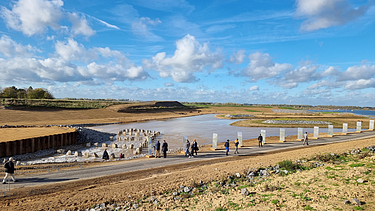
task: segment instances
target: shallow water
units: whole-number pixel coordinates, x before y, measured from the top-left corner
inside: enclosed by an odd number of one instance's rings
[[[186,117],[163,120],[134,123],[115,125],[111,125],[92,127],[90,128],[92,129],[104,132],[118,133],[119,130],[130,128],[143,129],[147,130],[160,131],[161,135],[156,139],[166,140],[168,143],[170,148],[183,148],[183,136],[187,136],[189,140],[197,139],[198,144],[212,144],[213,133],[218,133],[218,143],[224,142],[228,139],[232,141],[237,138],[237,132],[242,132],[243,140],[257,138],[259,135],[261,130],[266,130],[266,136],[280,136],[280,128],[258,127],[243,127],[231,126],[230,124],[238,120],[219,119],[215,117],[215,114],[209,114],[205,115]],[[285,136],[293,135],[297,135],[299,129],[295,128],[285,128]],[[328,133],[328,126],[324,128],[319,128],[320,133]],[[313,133],[313,128],[304,128],[304,132]],[[343,129],[334,129],[334,132],[341,132]],[[348,131],[355,131],[352,129],[348,129]]]

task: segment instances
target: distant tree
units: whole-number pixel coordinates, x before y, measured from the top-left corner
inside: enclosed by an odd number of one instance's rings
[[[50,94],[47,90],[40,88],[38,88],[30,90],[30,88],[28,89],[27,98],[32,99],[52,99],[54,98],[51,93]]]
[[[7,87],[3,89],[0,95],[2,96],[0,97],[7,98],[17,98],[17,88],[14,86],[10,87]]]

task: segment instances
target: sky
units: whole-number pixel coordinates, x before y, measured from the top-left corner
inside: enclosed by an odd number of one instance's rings
[[[182,102],[205,102],[267,104],[366,106],[375,107],[375,0],[219,0],[215,1],[163,0],[129,0],[125,1],[79,0],[0,0],[0,88],[14,86],[21,88],[35,87],[48,89],[55,98],[103,98],[139,100],[176,100]]]

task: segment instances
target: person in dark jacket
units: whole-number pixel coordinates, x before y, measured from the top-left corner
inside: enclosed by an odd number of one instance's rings
[[[197,154],[198,149],[199,151],[198,146],[196,140],[197,139],[194,139],[191,146],[191,154],[193,157],[195,151],[196,156]]]
[[[228,157],[229,149],[229,138],[226,143],[225,141],[224,147],[225,145],[226,150],[226,154]]]
[[[5,176],[2,183],[5,184],[6,184],[6,179],[10,176],[14,182],[18,182],[17,181],[14,176],[14,172],[15,170],[14,166],[13,159],[11,156],[9,159],[4,165],[6,175]]]
[[[261,134],[260,134],[258,138],[259,143],[258,146],[260,147],[264,147],[262,146],[263,142],[263,138]]]
[[[109,160],[109,155],[106,149],[105,150],[103,153],[103,155],[102,159],[107,160]]]
[[[168,149],[168,145],[164,139],[162,146],[163,157],[166,158],[167,153]]]
[[[159,139],[155,145],[156,154],[156,158],[160,158],[160,151],[161,147],[160,149],[161,146],[160,141]]]
[[[191,154],[189,150],[190,148],[190,144],[189,140],[186,140],[185,151],[185,157],[189,155],[189,158],[191,158]]]

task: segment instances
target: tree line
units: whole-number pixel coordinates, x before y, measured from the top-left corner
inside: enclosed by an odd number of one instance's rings
[[[10,87],[7,87],[1,90],[0,94],[0,98],[8,98],[27,99],[54,99],[53,95],[47,90],[43,88],[34,88],[30,86],[31,87],[23,89],[21,88],[19,89],[14,86]]]

